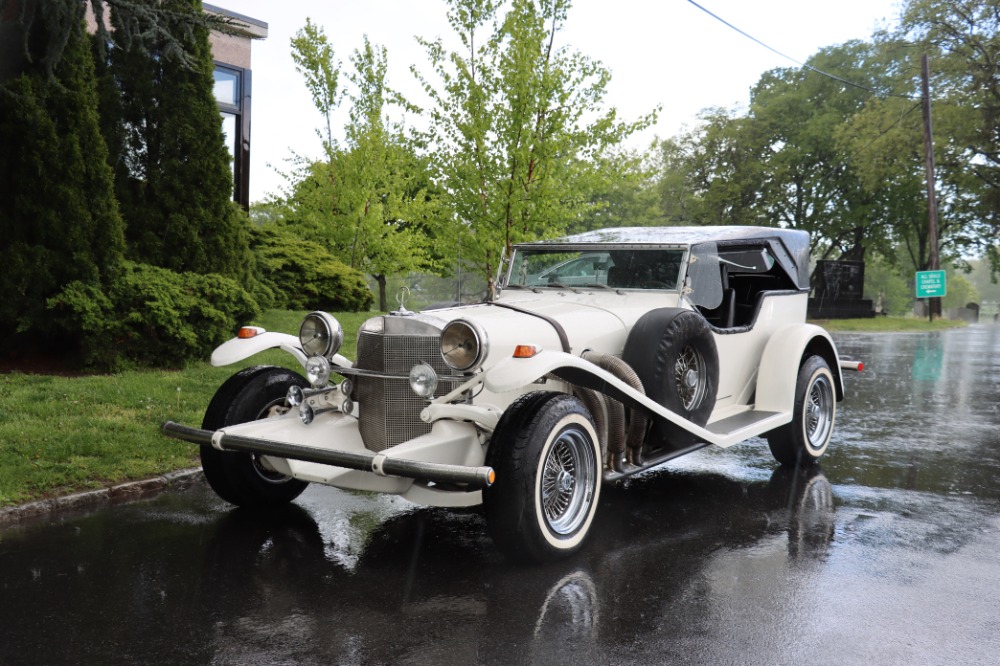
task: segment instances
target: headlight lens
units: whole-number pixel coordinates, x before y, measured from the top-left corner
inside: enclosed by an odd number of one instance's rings
[[[419,363],[412,368],[409,374],[409,383],[411,388],[416,395],[425,398],[432,396],[437,388],[438,382],[438,376],[435,370],[429,365],[425,363]]]
[[[482,363],[487,355],[488,341],[484,331],[477,325],[471,322],[459,319],[451,322],[445,326],[441,334],[440,351],[444,362],[452,369],[463,372],[477,369]]]
[[[317,311],[306,316],[300,326],[299,337],[300,343],[307,356],[317,356],[330,357],[337,353],[343,342],[344,336],[342,328],[338,321],[328,313]]]

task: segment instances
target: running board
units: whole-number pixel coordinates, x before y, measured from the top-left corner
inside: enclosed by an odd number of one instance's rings
[[[705,430],[715,436],[714,438],[724,443],[715,445],[725,447],[765,433],[790,421],[790,415],[774,412],[748,410],[731,416],[705,426]],[[641,465],[624,464],[624,468],[620,471],[605,469],[603,473],[603,482],[615,482],[655,467],[678,457],[711,445],[708,441],[701,440],[690,446],[674,450],[658,452],[644,458]]]
[[[724,436],[743,431],[754,431],[759,430],[760,426],[779,419],[783,414],[777,412],[748,410],[706,425],[707,430],[717,435]]]

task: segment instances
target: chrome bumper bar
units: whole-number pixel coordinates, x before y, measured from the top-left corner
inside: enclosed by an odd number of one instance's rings
[[[339,451],[222,433],[217,437],[215,432],[186,426],[169,420],[160,426],[162,433],[169,437],[205,446],[218,446],[223,450],[248,452],[335,466],[355,470],[371,472],[381,476],[396,476],[423,480],[437,483],[466,484],[472,489],[488,488],[495,479],[494,469],[487,466],[476,467],[409,460],[390,457],[383,453]]]

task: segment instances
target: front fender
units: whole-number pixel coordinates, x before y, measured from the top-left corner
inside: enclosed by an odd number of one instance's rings
[[[676,423],[694,426],[681,417],[667,410],[611,373],[580,357],[562,352],[546,350],[530,358],[508,358],[498,363],[485,373],[483,380],[487,390],[496,393],[512,391],[528,386],[548,375],[552,375],[577,386],[592,389],[633,407],[659,414]]]
[[[834,377],[838,401],[844,397],[842,378],[835,344],[827,331],[813,324],[796,324],[781,328],[772,335],[765,348],[760,363],[756,391],[756,410],[790,413],[794,404],[796,383],[800,366],[805,355],[819,355],[825,359]]]
[[[298,337],[287,334],[274,332],[264,332],[250,338],[234,338],[227,341],[213,351],[211,357],[211,366],[223,366],[232,364],[243,360],[268,349],[279,348],[291,354],[304,367],[307,357],[300,347]]]

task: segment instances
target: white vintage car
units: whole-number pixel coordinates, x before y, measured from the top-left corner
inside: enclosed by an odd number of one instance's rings
[[[843,398],[842,368],[860,369],[860,363],[841,359],[828,332],[807,322],[809,236],[802,231],[748,227],[614,228],[516,246],[498,275],[496,294],[484,303],[374,316],[359,329],[354,362],[338,354],[344,334],[334,316],[316,311],[305,317],[297,337],[247,326],[212,354],[213,365],[228,365],[270,348],[283,348],[303,365],[305,377],[281,367],[255,367],[239,372],[222,385],[208,407],[201,430],[167,421],[163,433],[200,445],[205,477],[220,497],[238,506],[265,507],[292,501],[310,482],[401,496],[416,503],[444,507],[483,505],[488,528],[497,546],[515,559],[538,561],[575,552],[587,537],[602,487],[705,446],[729,447],[754,436],[765,436],[777,461],[785,465],[811,464],[826,451],[833,431],[837,402]]]

